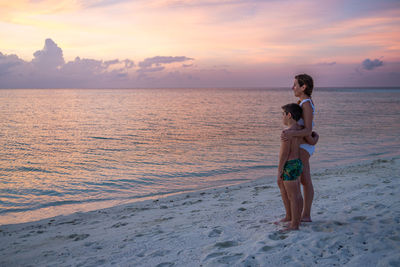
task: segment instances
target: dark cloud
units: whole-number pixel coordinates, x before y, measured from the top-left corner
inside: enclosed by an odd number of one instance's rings
[[[144,68],[138,69],[137,72],[142,73],[152,72],[156,72],[164,70],[166,68],[163,66],[157,66],[159,67]]]
[[[17,66],[24,64],[24,62],[21,58],[20,60],[16,55],[3,55],[0,51],[0,76],[3,75],[7,74],[13,70]]]
[[[362,63],[362,65],[363,69],[370,70],[372,70],[383,65],[383,61],[382,61],[378,59],[371,60],[369,59],[365,59]]]

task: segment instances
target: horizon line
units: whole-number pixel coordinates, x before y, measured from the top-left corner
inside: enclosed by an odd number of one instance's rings
[[[23,90],[27,89],[38,90],[87,90],[85,89],[92,90],[112,90],[116,89],[131,90],[164,89],[252,89],[256,90],[271,89],[290,89],[290,86],[239,86],[237,87],[85,87],[79,88],[73,87],[69,87],[61,88],[63,87],[55,88],[48,87],[34,88],[29,87],[13,88],[0,88],[0,90]],[[398,86],[324,86],[314,87],[314,89],[323,89],[321,90],[328,89],[400,89],[400,85]]]

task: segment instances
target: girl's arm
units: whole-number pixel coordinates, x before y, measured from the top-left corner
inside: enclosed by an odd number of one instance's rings
[[[282,179],[283,169],[284,165],[286,162],[288,158],[290,150],[290,140],[281,140],[281,144],[279,156],[278,173],[278,179]]]
[[[291,137],[305,137],[310,136],[312,132],[312,128],[313,112],[311,105],[309,102],[307,102],[303,104],[302,108],[303,112],[304,128],[299,130],[284,130],[282,133],[281,138],[283,139],[287,139]]]

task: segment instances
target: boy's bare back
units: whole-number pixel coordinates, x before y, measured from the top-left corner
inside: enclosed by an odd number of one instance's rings
[[[289,153],[287,161],[288,160],[299,159],[300,157],[300,147],[299,147],[301,143],[303,138],[301,137],[297,137],[293,136],[295,137],[290,138],[288,142],[290,142],[289,147]],[[301,126],[297,124],[289,128],[291,130],[297,130],[301,129]]]

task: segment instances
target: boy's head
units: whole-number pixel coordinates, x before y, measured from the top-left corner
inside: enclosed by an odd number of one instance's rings
[[[297,122],[302,116],[302,109],[299,105],[295,103],[290,103],[292,104],[287,104],[283,106],[282,107],[284,118],[291,119],[295,120]]]

